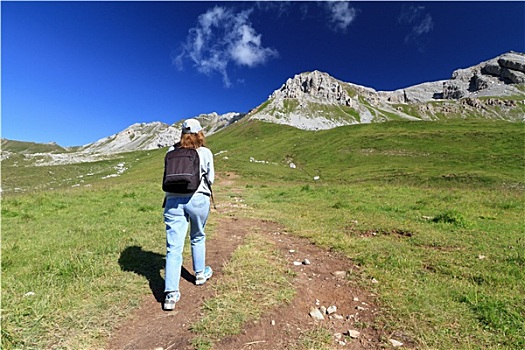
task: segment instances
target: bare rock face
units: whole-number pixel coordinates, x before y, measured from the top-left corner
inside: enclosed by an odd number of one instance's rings
[[[79,149],[83,153],[95,153],[106,154],[127,152],[135,150],[147,150],[154,149],[171,145],[180,137],[180,129],[161,122],[154,122],[150,123],[137,123],[130,126],[124,130],[108,137],[103,138],[93,143],[84,146]]]
[[[498,60],[498,64],[502,67],[511,70],[519,71],[520,72],[525,73],[525,56],[523,53],[509,52],[509,53],[502,55]]]
[[[239,113],[233,112],[227,113],[220,115],[215,112],[205,114],[201,114],[197,116],[192,117],[199,120],[201,124],[204,129],[205,135],[209,136],[227,126],[236,122],[244,117],[246,113]]]
[[[294,76],[294,78],[289,78],[283,86],[272,94],[271,98],[282,100],[285,99],[296,99],[300,102],[304,101],[321,103],[322,104],[336,104],[350,106],[352,105],[352,100],[347,92],[339,82],[326,73],[318,71],[305,73]]]
[[[443,85],[443,98],[448,99],[459,99],[465,97],[472,97],[474,94],[478,96],[501,96],[510,95],[520,92],[512,84],[525,84],[525,54],[511,51],[498,57],[471,67],[454,71],[450,80],[446,81]]]
[[[524,73],[520,71],[503,68],[501,73],[501,77],[504,81],[508,80],[516,84],[524,84],[525,82],[525,73]]]
[[[442,95],[444,99],[459,99],[467,95],[466,90],[467,92],[467,84],[465,83],[460,80],[458,81],[450,81],[443,84],[443,95]]]
[[[138,150],[150,150],[170,146],[179,141],[181,132],[181,122],[171,125],[159,122],[143,123],[137,123],[130,126],[124,130],[118,133],[81,147],[80,151],[84,153],[96,154],[110,154],[126,152]],[[204,114],[194,117],[200,121],[204,129],[204,133],[208,136],[238,120],[245,115],[241,113],[228,113],[221,116],[214,112],[209,114]]]
[[[525,83],[525,54],[512,51],[471,67],[454,70],[450,79],[423,83],[393,91],[377,91],[371,88],[339,80],[324,72],[316,71],[298,74],[288,80],[270,95],[269,99],[248,113],[248,117],[274,123],[283,124],[306,130],[323,130],[345,125],[379,122],[395,119],[414,120],[437,120],[444,116],[457,117],[476,115],[481,117],[524,121],[525,117],[521,108],[521,102],[509,102],[517,99],[508,96],[524,96],[521,85]]]

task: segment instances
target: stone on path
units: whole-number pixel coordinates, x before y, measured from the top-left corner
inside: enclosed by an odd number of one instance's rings
[[[324,320],[324,317],[320,310],[318,308],[314,308],[312,307],[310,311],[310,316],[316,320]]]
[[[326,311],[328,315],[335,313],[337,311],[337,307],[334,305],[330,306],[329,306]]]
[[[349,330],[347,334],[351,337],[351,338],[356,339],[360,336],[360,332],[356,330]]]
[[[346,276],[346,271],[335,271],[331,274],[335,277],[338,278],[345,278]]]
[[[392,345],[394,347],[399,347],[403,345],[403,343],[394,339],[389,339],[389,341]]]

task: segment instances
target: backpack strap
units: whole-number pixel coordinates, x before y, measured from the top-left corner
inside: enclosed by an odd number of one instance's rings
[[[207,176],[207,173],[204,173],[203,176],[202,176],[208,187],[210,191],[212,203],[215,210],[217,209],[215,203],[213,195],[212,187]]]

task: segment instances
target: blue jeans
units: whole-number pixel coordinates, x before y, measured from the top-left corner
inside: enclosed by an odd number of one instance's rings
[[[190,238],[194,273],[202,272],[205,267],[205,253],[206,255],[205,242],[206,239],[204,230],[210,208],[210,198],[203,194],[194,194],[193,196],[168,198],[165,205],[164,214],[164,221],[166,225],[166,243],[167,249],[165,271],[165,292],[178,291],[181,273],[182,263],[182,256],[188,225],[190,225]]]

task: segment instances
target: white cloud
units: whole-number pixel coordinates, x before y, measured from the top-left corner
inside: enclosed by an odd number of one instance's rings
[[[210,74],[217,72],[222,75],[225,86],[231,86],[228,71],[228,65],[232,63],[250,68],[266,62],[270,59],[277,56],[278,52],[274,49],[263,47],[261,34],[256,31],[249,20],[250,10],[236,13],[224,7],[217,6],[199,16],[197,25],[189,31],[186,41],[183,45],[182,51],[173,61],[181,68],[186,59],[190,60],[200,73]]]
[[[398,22],[402,24],[406,24],[411,27],[410,32],[406,35],[404,39],[405,43],[415,43],[421,51],[423,48],[423,46],[421,38],[426,34],[430,33],[433,29],[434,23],[430,14],[428,13],[424,13],[425,7],[423,6],[403,6],[401,12],[400,16],[398,18]]]
[[[329,13],[329,19],[330,23],[334,25],[338,29],[345,31],[349,25],[353,22],[355,18],[357,13],[356,9],[352,8],[348,2],[342,1],[329,1],[324,3]]]
[[[403,23],[413,23],[421,14],[425,7],[423,6],[409,6],[403,5],[401,12],[401,13],[398,18],[398,22]]]
[[[426,14],[425,16],[419,24],[414,27],[413,28],[413,33],[417,35],[420,35],[425,34],[429,32],[433,29],[433,23],[432,18],[430,14]]]

